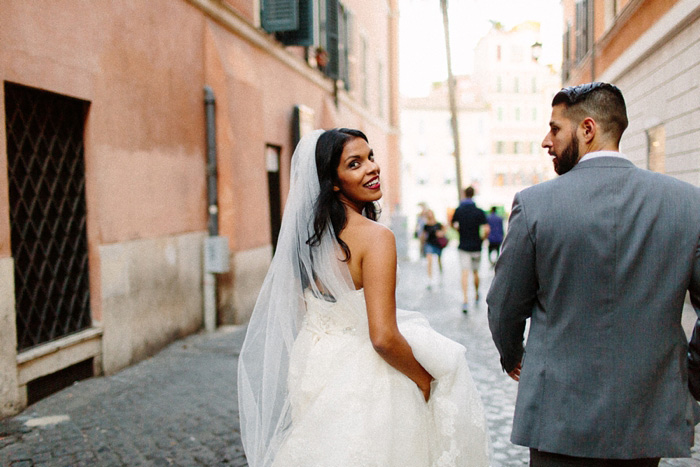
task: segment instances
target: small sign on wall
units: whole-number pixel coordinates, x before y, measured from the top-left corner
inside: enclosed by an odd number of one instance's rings
[[[205,238],[204,259],[205,271],[209,273],[228,273],[230,268],[229,255],[228,238],[223,236],[210,236]]]
[[[278,147],[267,145],[265,154],[266,158],[266,166],[267,172],[279,172],[279,153],[280,151]]]

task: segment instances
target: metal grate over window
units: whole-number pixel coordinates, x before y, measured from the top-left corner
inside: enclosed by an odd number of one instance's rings
[[[14,263],[18,352],[89,327],[91,323],[89,296],[83,144],[84,123],[89,103],[84,101],[16,84],[6,82],[4,86],[11,231],[11,247]]]

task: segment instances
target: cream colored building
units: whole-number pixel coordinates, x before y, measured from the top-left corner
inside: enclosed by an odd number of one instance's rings
[[[451,209],[456,208],[460,196],[457,189],[455,162],[446,83],[437,83],[428,97],[402,99],[401,127],[402,131],[402,196],[404,211],[413,222],[419,210],[418,203],[425,202],[435,213],[437,220],[443,223],[447,221]],[[464,183],[480,183],[489,173],[488,161],[489,107],[482,97],[479,89],[469,77],[457,77],[458,116]]]
[[[457,102],[463,186],[474,185],[477,190],[476,202],[483,210],[498,205],[509,211],[516,191],[555,176],[550,158],[540,144],[547,131],[552,97],[560,88],[559,74],[555,67],[537,62],[535,56],[541,39],[538,23],[527,22],[507,31],[496,24],[476,45],[473,76],[457,76]],[[418,202],[425,202],[434,210],[439,221],[445,222],[461,197],[457,192],[449,109],[446,83],[437,83],[427,97],[404,98],[401,104],[403,208],[412,221],[418,213]]]
[[[552,97],[561,88],[559,74],[553,66],[537,61],[538,46],[541,42],[539,23],[526,22],[510,30],[505,30],[495,25],[476,47],[474,75],[490,107],[489,171],[481,186],[482,195],[486,204],[502,206],[509,211],[515,193],[529,186],[554,177],[555,173],[551,162],[551,158],[541,146],[541,142],[548,130]]]

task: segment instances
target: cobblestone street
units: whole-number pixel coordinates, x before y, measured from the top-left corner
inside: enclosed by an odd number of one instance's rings
[[[71,466],[226,466],[246,466],[238,432],[236,393],[236,360],[243,338],[243,328],[222,330],[212,335],[198,334],[176,342],[152,358],[135,365],[113,376],[94,378],[80,382],[35,404],[14,418],[0,421],[0,465],[17,467],[40,466],[64,467]]]
[[[155,356],[112,376],[93,378],[76,384],[31,406],[18,416],[0,421],[0,465],[16,467],[111,466],[246,466],[238,431],[235,375],[237,358],[243,338],[244,328],[223,328],[213,334],[198,334],[174,343]],[[450,245],[443,255],[444,271],[440,282],[428,290],[424,261],[401,262],[397,302],[401,308],[424,311],[436,329],[466,346],[471,371],[483,399],[492,441],[494,466],[527,466],[528,449],[512,445],[509,440],[517,384],[502,372],[487,326],[485,297],[492,275],[490,267],[483,260],[481,298],[466,316],[460,311],[461,297],[456,249]],[[700,455],[696,448],[693,459],[663,460],[662,466],[700,466]]]

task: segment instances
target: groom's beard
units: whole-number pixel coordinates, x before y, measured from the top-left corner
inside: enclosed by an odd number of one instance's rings
[[[561,156],[554,157],[553,161],[555,172],[559,175],[563,175],[572,169],[577,163],[579,158],[578,139],[576,135],[574,134],[568,146],[563,150]]]

